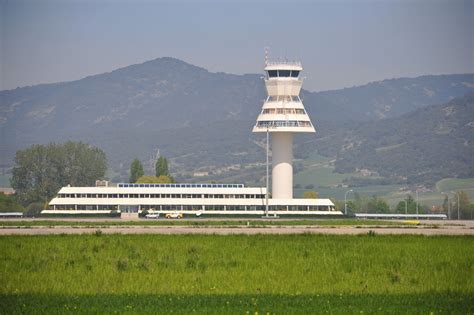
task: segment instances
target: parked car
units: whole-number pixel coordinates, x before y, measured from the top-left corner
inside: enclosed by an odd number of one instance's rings
[[[168,213],[166,214],[166,218],[171,219],[179,219],[183,218],[183,214],[181,213],[173,212],[175,213]]]
[[[159,215],[160,217],[159,213],[155,213],[157,214],[147,214],[145,217],[145,218],[150,219],[159,219]]]

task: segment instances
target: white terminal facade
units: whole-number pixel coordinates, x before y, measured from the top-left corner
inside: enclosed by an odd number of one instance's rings
[[[164,214],[177,212],[190,215],[220,215],[224,214],[235,215],[264,215],[268,209],[268,215],[341,215],[341,211],[336,211],[333,202],[328,199],[293,199],[293,171],[292,167],[293,151],[293,134],[298,133],[315,133],[314,128],[299,96],[302,80],[299,76],[302,70],[301,64],[297,62],[266,62],[265,69],[266,74],[265,81],[267,96],[252,132],[264,132],[272,135],[272,185],[271,198],[267,198],[267,190],[263,187],[246,187],[241,184],[197,184],[193,183],[173,184],[133,184],[125,183],[102,187],[63,187],[49,203],[49,208],[42,213],[56,214],[61,213],[67,214],[108,213],[112,211],[129,212],[140,212],[146,210],[150,213]]]

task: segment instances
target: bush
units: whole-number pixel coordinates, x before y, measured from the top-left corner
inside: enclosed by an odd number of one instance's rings
[[[145,216],[149,214],[148,210],[144,210],[139,213],[139,217],[142,218],[147,217]]]
[[[0,212],[24,212],[25,209],[16,201],[15,197],[11,195],[7,195],[2,192],[0,192]]]
[[[120,217],[121,215],[121,213],[116,210],[112,210],[110,213],[110,217]]]
[[[30,216],[33,217],[38,216],[45,207],[43,202],[34,202],[30,204],[29,204],[26,209],[26,216]]]

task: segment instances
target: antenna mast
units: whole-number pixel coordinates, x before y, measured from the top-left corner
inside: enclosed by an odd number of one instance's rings
[[[269,65],[268,64],[269,58],[269,47],[265,47],[265,66]]]

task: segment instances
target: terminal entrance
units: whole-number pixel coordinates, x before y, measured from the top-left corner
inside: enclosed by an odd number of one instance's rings
[[[138,211],[139,207],[135,205],[122,205],[118,207],[120,208],[118,209],[122,212],[120,213],[138,213]]]
[[[138,212],[138,206],[132,205],[122,205],[124,206],[119,206],[119,208],[121,212],[121,219],[128,220],[137,220],[139,219]]]

